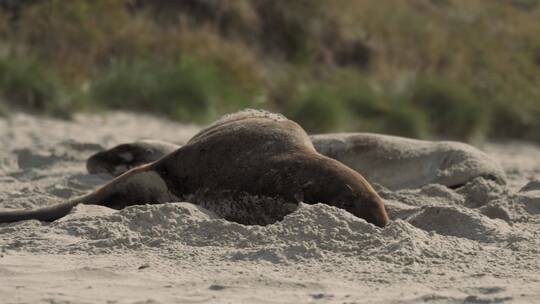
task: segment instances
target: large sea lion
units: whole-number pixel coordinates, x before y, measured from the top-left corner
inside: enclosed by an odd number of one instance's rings
[[[407,188],[419,188],[428,184],[440,184],[452,188],[457,188],[478,177],[494,180],[501,184],[505,184],[505,174],[499,164],[486,154],[478,149],[464,143],[448,141],[428,141],[392,136],[368,133],[342,133],[338,134],[323,134],[309,136],[317,152],[341,162],[360,173],[370,182],[379,184],[391,190],[397,190]],[[99,152],[89,158],[87,162],[87,168],[90,173],[108,173],[115,176],[142,164],[151,162],[176,150],[180,147],[170,143],[155,141],[142,141],[122,144],[107,150]]]
[[[321,202],[341,208],[378,226],[385,226],[388,220],[383,201],[369,184],[360,174],[341,163],[316,152],[310,139],[303,129],[296,123],[280,115],[251,110],[228,115],[197,134],[185,145],[154,162],[133,169],[121,175],[94,192],[68,202],[35,210],[23,210],[0,212],[0,222],[10,222],[29,219],[37,219],[45,221],[53,221],[65,215],[78,203],[101,205],[116,209],[120,209],[130,205],[145,203],[162,203],[181,200],[188,197],[218,198],[224,195],[231,197],[243,195],[251,195],[295,203],[301,202],[312,204]],[[230,219],[241,223],[246,223],[242,217]]]

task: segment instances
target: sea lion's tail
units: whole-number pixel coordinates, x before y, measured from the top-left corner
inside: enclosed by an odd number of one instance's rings
[[[37,209],[27,210],[0,211],[0,223],[6,223],[33,219],[47,222],[51,222],[60,218],[68,214],[79,202],[75,201],[70,201],[62,203]]]

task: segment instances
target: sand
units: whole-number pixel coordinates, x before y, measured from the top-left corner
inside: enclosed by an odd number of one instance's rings
[[[540,303],[540,146],[521,142],[488,143],[482,148],[502,165],[508,178],[507,187],[479,177],[455,191],[436,183],[417,189],[390,190],[378,185],[374,185],[386,202],[392,221],[386,228],[378,228],[342,210],[325,205],[304,205],[280,222],[265,226],[247,226],[225,221],[204,208],[185,202],[135,206],[118,211],[98,206],[78,206],[71,214],[56,222],[48,224],[32,221],[0,225],[0,303],[379,303]],[[48,205],[88,192],[109,180],[109,175],[88,175],[83,163],[91,153],[125,142],[148,138],[184,143],[200,129],[195,126],[186,126],[146,116],[123,113],[110,113],[105,115],[79,115],[71,122],[15,114],[9,120],[0,118],[0,209],[29,208]]]

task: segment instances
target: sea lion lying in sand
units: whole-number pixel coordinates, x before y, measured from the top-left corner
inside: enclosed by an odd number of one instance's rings
[[[341,162],[360,173],[370,182],[379,184],[391,190],[397,190],[407,188],[418,188],[430,184],[440,184],[452,188],[457,188],[478,177],[494,180],[501,184],[505,184],[505,174],[501,167],[485,153],[469,145],[458,142],[445,141],[435,142],[392,136],[367,133],[343,133],[339,134],[331,134],[311,135],[311,140],[317,152]],[[87,160],[87,168],[90,173],[106,173],[117,176],[132,168],[155,161],[181,147],[174,144],[157,141],[140,141],[131,143],[122,144],[107,150],[96,153]]]
[[[274,198],[295,203],[302,202],[310,204],[319,203],[326,203],[346,210],[358,217],[381,227],[388,223],[388,218],[383,201],[365,179],[357,172],[337,161],[317,153],[309,137],[298,124],[280,115],[260,111],[248,110],[226,116],[194,136],[188,143],[156,161],[133,169],[117,177],[99,189],[85,196],[60,204],[34,210],[21,210],[0,212],[0,223],[32,219],[47,221],[53,221],[67,214],[77,204],[95,204],[117,209],[121,209],[127,206],[145,203],[155,204],[183,200],[184,198],[202,195],[210,199],[223,196],[250,195]],[[245,223],[243,217],[229,219],[241,223]]]
[[[439,184],[452,188],[458,188],[478,177],[493,180],[500,184],[506,184],[506,179],[504,171],[497,162],[485,153],[474,147],[463,143],[450,141],[427,141],[394,136],[364,133],[343,133],[339,134],[329,134],[315,135],[311,138],[316,149],[319,153],[339,161],[359,172],[370,182],[380,184],[389,189],[396,190],[407,188],[418,188],[430,184]]]

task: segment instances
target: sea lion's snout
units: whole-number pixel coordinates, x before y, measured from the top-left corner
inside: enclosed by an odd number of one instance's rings
[[[113,176],[117,176],[138,165],[136,162],[136,149],[132,148],[130,144],[123,144],[111,149],[98,152],[87,159],[86,166],[89,173],[94,174],[112,174]]]
[[[383,200],[377,197],[370,202],[365,206],[366,204],[361,208],[360,213],[362,213],[361,217],[365,219],[369,222],[379,227],[385,227],[389,222],[389,218],[385,209]]]
[[[388,225],[389,219],[384,206],[384,201],[364,178],[360,174],[341,163],[333,159],[316,154],[315,156],[307,155],[300,158],[302,167],[298,172],[299,179],[303,181],[303,189],[304,202],[311,203],[323,202],[344,209],[355,216],[363,219],[370,223],[380,227]],[[293,163],[290,167],[299,166]]]
[[[385,208],[383,199],[378,194],[364,178],[355,172],[351,174],[356,177],[356,183],[352,182],[346,184],[348,190],[351,195],[348,202],[352,202],[352,207],[349,211],[359,217],[364,219],[368,222],[373,224],[379,227],[383,227],[387,225],[389,221],[389,218]]]
[[[93,155],[89,158],[87,159],[86,164],[87,171],[91,174],[99,174],[108,173],[110,169],[109,167],[109,163],[110,163],[105,157],[104,159],[102,152],[100,152]]]

